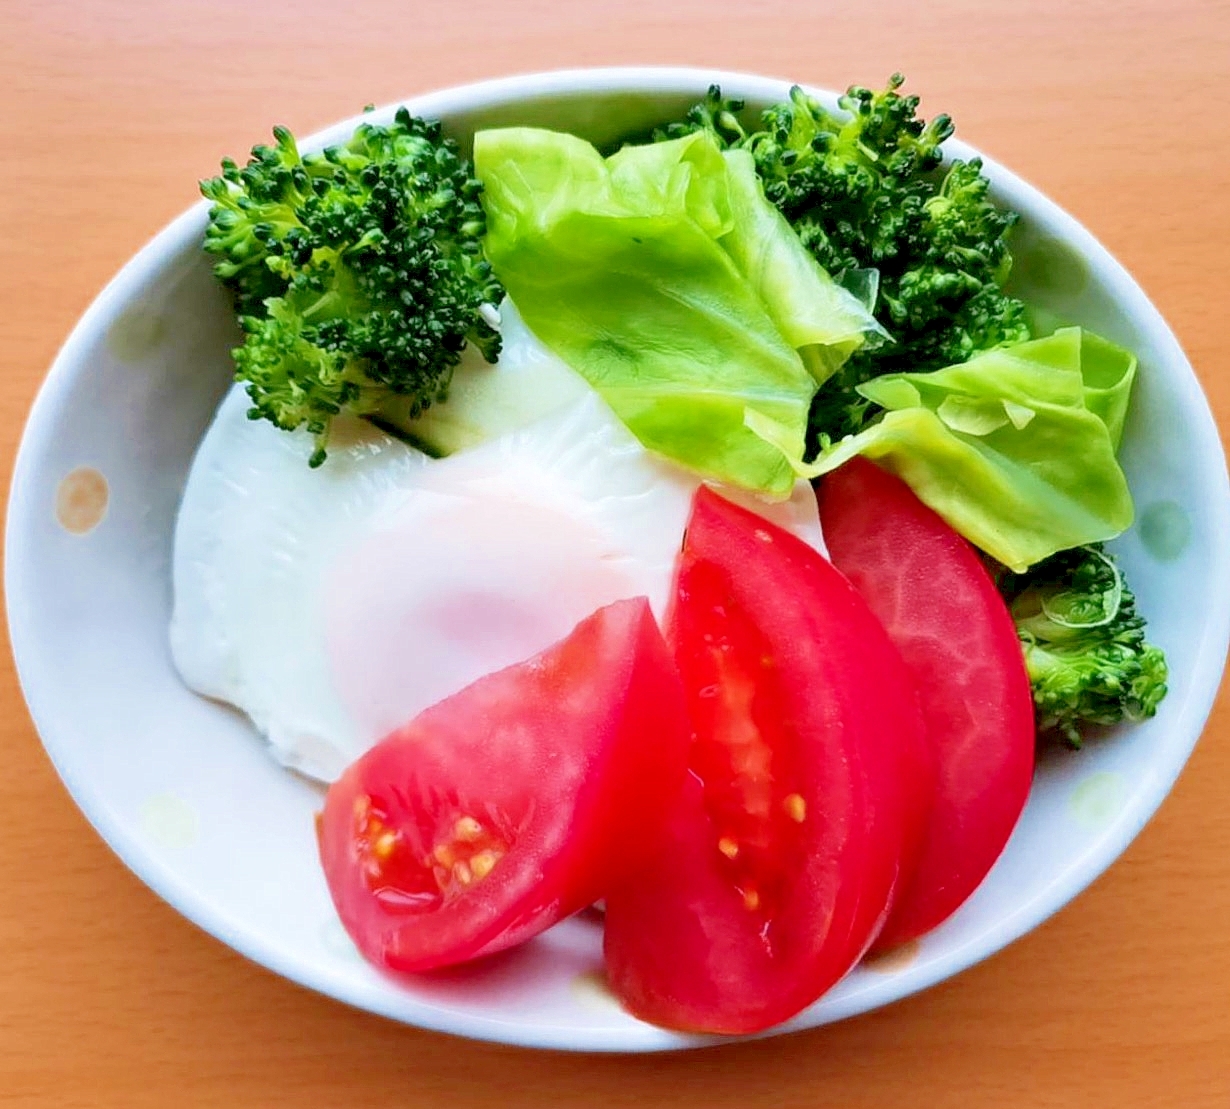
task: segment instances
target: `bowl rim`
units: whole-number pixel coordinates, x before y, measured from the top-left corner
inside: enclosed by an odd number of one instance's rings
[[[10,641],[19,683],[42,744],[68,793],[109,847],[138,878],[188,920],[249,959],[298,984],[364,1010],[408,1024],[407,1014],[324,974],[310,959],[285,955],[274,946],[241,933],[123,827],[102,796],[75,775],[63,741],[49,725],[52,691],[36,672],[26,645],[36,633],[37,613],[23,599],[30,521],[46,507],[37,504],[35,460],[51,436],[54,416],[89,367],[81,355],[98,340],[131,299],[166,262],[192,246],[204,232],[208,202],[201,200],[170,222],[129,259],[89,305],[58,352],[26,419],[11,478],[5,537],[5,598]],[[926,972],[868,999],[857,995],[820,1018],[805,1012],[761,1036],[801,1030],[875,1009],[931,986],[995,954],[1057,912],[1101,875],[1130,845],[1167,796],[1200,737],[1220,687],[1230,636],[1229,588],[1211,599],[1188,695],[1171,727],[1177,737],[1116,829],[1068,870],[1060,882],[964,947],[927,965]],[[1160,313],[1126,269],[1076,219],[1019,176],[957,139],[945,143],[947,157],[981,157],[996,194],[1014,209],[1031,211],[1054,237],[1075,247],[1097,272],[1114,301],[1155,337],[1196,451],[1217,471],[1212,516],[1207,522],[1213,565],[1230,565],[1230,486],[1223,447],[1208,401],[1178,341]],[[378,119],[403,104],[414,114],[438,119],[555,94],[579,96],[625,92],[661,96],[698,96],[714,82],[750,100],[782,100],[794,81],[741,72],[697,67],[620,66],[547,70],[457,85],[386,104],[373,113]],[[423,1000],[412,1023],[431,1030],[521,1046],[567,1050],[623,1052],[678,1049],[733,1041],[729,1038],[681,1035],[647,1026],[621,1030],[533,1027],[448,1010]],[[363,113],[323,128],[299,142],[302,149],[316,149],[350,135]],[[832,104],[833,92],[804,84],[805,90]]]

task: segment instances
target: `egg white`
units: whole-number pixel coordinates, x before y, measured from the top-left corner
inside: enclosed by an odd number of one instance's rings
[[[199,449],[183,495],[175,535],[170,642],[175,664],[188,687],[245,711],[281,763],[330,782],[360,753],[425,708],[488,673],[519,661],[561,639],[592,610],[623,597],[645,595],[662,619],[697,477],[645,451],[597,395],[518,323],[506,328],[499,371],[568,374],[557,411],[525,410],[525,426],[443,459],[432,459],[361,420],[337,420],[326,464],[314,471],[307,466],[313,438],[247,419],[247,399],[239,385],[226,397]],[[814,495],[802,481],[789,500],[772,505],[744,492],[736,498],[824,551]]]

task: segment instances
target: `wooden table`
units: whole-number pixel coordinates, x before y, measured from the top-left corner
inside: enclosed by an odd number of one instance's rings
[[[59,343],[104,282],[160,226],[195,199],[195,180],[214,172],[221,153],[240,154],[279,120],[301,133],[374,102],[487,76],[553,67],[634,62],[709,65],[778,74],[833,87],[905,70],[928,111],[951,111],[963,136],[1023,174],[1081,219],[1136,275],[1183,340],[1224,426],[1230,426],[1230,363],[1227,359],[1230,9],[1223,0],[1034,0],[1013,5],[954,0],[841,3],[759,0],[737,15],[712,0],[378,2],[274,4],[268,0],[0,0],[0,427],[5,485],[25,414]],[[768,1042],[672,1057],[600,1058],[526,1053],[401,1028],[303,991],[250,964],[185,922],[130,875],[77,813],[38,745],[6,656],[0,691],[3,764],[0,797],[0,1104],[31,1106],[296,1106],[698,1106],[1063,1107],[1226,1107],[1230,1102],[1230,713],[1224,697],[1190,766],[1157,818],[1111,872],[1053,921],[982,966],[913,1000],[837,1027]]]

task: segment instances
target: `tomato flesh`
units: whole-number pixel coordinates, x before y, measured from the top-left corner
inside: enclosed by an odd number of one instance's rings
[[[605,949],[609,980],[624,1005],[637,1016],[672,1028],[723,1033],[751,1033],[782,1022],[816,999],[858,960],[875,937],[928,815],[934,772],[912,683],[900,656],[864,602],[834,567],[804,542],[702,487],[696,497],[684,544],[670,632],[695,731],[687,778],[662,833],[662,848],[634,880],[614,886],[606,898]]]
[[[684,775],[691,732],[676,667],[645,599],[610,604],[583,621],[566,639],[531,659],[479,680],[424,712],[357,760],[329,790],[318,828],[319,849],[329,889],[343,924],[363,954],[377,964],[398,971],[422,971],[489,954],[521,942],[603,896],[611,884],[627,879],[659,845],[661,824]]]
[[[970,896],[1002,852],[1028,796],[1034,768],[1035,734],[1031,690],[1013,620],[974,548],[917,498],[902,480],[866,460],[856,458],[825,478],[819,490],[821,521],[832,560],[860,592],[888,632],[915,678],[928,736],[936,752],[939,775],[936,798],[915,877],[897,901],[876,946],[883,950],[917,937],[944,921]]]

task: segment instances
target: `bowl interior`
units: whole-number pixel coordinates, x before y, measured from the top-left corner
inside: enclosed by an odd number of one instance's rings
[[[146,247],[92,306],[61,353],[31,416],[14,479],[7,540],[7,589],[12,638],[22,683],[43,741],[75,799],[112,846],[149,885],[199,925],[252,958],[302,983],[349,1002],[415,1024],[521,1044],[584,1049],[652,1050],[701,1042],[644,1025],[623,1013],[601,984],[600,927],[593,919],[573,918],[522,949],[477,967],[406,983],[390,981],[362,961],[336,921],[316,859],[312,820],[319,789],[276,766],[242,716],[188,693],[172,670],[167,643],[171,538],[178,500],[196,445],[228,383],[236,328],[199,245],[205,210],[198,205]],[[1004,856],[975,896],[949,922],[906,952],[859,970],[785,1028],[817,1025],[891,1001],[960,970],[1026,932],[1082,889],[1123,850],[1165,796],[1199,735],[1220,679],[1227,641],[1227,482],[1221,447],[1203,396],[1175,339],[1132,280],[1083,229],[1015,176],[990,166],[999,197],[1022,213],[1014,283],[1039,309],[1092,328],[1138,352],[1142,366],[1122,456],[1137,500],[1138,523],[1114,545],[1172,670],[1171,692],[1154,720],[1042,761],[1027,809]],[[566,128],[600,143],[678,115],[716,76],[709,71],[624,70],[553,74],[466,87],[410,102],[417,114],[441,117],[463,142],[478,127],[516,123]],[[756,106],[783,97],[786,83],[723,73],[722,86]],[[316,137],[317,145],[347,135],[353,119]]]

